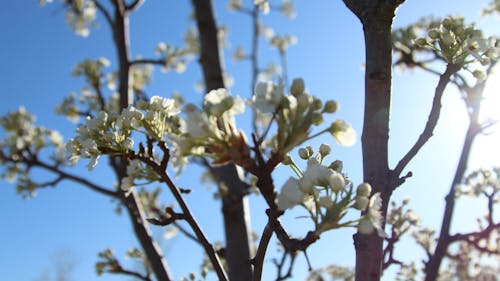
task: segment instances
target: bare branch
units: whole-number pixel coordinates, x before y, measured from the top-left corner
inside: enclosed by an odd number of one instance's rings
[[[126,6],[126,10],[130,12],[135,10],[139,8],[145,1],[146,0],[134,0],[133,2],[127,5]]]
[[[164,66],[165,64],[165,59],[136,59],[132,61],[131,60],[130,65],[133,65],[148,64]]]
[[[139,159],[154,169],[161,178],[161,182],[165,183],[179,204],[184,216],[184,220],[186,220],[194,232],[198,240],[203,246],[207,255],[209,258],[220,281],[221,280],[228,280],[225,272],[213,245],[209,242],[200,226],[192,214],[190,209],[184,199],[180,190],[173,182],[167,174],[163,167],[148,157],[140,154],[130,153],[130,159]],[[158,146],[165,146],[165,143],[160,142]]]
[[[408,164],[416,155],[418,152],[432,136],[440,115],[441,107],[441,99],[443,95],[445,89],[450,80],[451,76],[457,72],[461,68],[458,66],[453,64],[449,64],[444,73],[440,77],[438,84],[436,88],[431,110],[429,114],[427,123],[423,131],[420,135],[416,142],[403,158],[399,162],[394,170],[394,177],[398,178],[403,170]]]
[[[109,25],[112,31],[114,29],[115,25],[114,21],[111,15],[107,9],[97,0],[92,0],[96,6],[98,10],[102,13]]]
[[[60,179],[59,181],[63,179],[68,179],[81,184],[86,187],[92,190],[111,197],[115,198],[119,198],[119,192],[109,190],[94,183],[88,180],[78,176],[61,170],[56,166],[50,165],[37,159],[33,159],[33,161],[28,163],[32,164],[31,165],[40,167],[44,169],[52,172],[58,175]]]
[[[262,277],[262,273],[264,261],[265,256],[269,242],[272,236],[273,232],[272,228],[270,226],[270,222],[268,222],[265,227],[261,236],[261,237],[257,251],[256,255],[255,256],[251,261],[254,267],[254,270],[253,281],[260,281]]]

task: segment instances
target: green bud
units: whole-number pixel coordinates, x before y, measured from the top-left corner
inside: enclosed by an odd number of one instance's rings
[[[323,109],[323,112],[328,113],[334,113],[338,110],[339,106],[337,102],[333,100],[330,100],[326,102]]]
[[[304,93],[305,87],[305,83],[303,79],[301,78],[297,78],[293,80],[290,90],[291,94],[296,97]]]
[[[312,113],[311,118],[311,123],[317,126],[318,125],[319,125],[323,122],[323,118],[321,113]]]
[[[480,80],[485,80],[486,78],[486,73],[484,71],[480,70],[474,70],[472,73],[474,77]]]
[[[434,39],[438,39],[440,35],[439,31],[436,29],[432,29],[428,31],[428,34],[429,38]]]
[[[324,157],[330,154],[331,153],[331,149],[330,145],[326,144],[321,144],[319,150],[320,155],[323,157]]]
[[[329,168],[338,172],[341,173],[343,169],[343,162],[340,160],[335,160],[335,161],[331,163],[328,167]]]
[[[486,66],[490,64],[491,62],[491,60],[487,57],[482,58],[480,59],[480,63],[484,66]]]
[[[447,30],[451,30],[453,26],[453,21],[452,19],[448,17],[449,18],[445,18],[442,22],[443,28],[444,26]]]
[[[369,201],[368,197],[363,196],[359,196],[355,198],[355,202],[353,206],[355,209],[360,210],[365,210],[369,203]]]
[[[363,183],[359,185],[358,185],[356,193],[357,193],[357,196],[363,196],[368,197],[370,194],[372,190],[372,188],[370,184],[368,183]]]
[[[301,148],[298,150],[298,154],[300,158],[305,160],[309,159],[310,155],[311,155],[313,154],[309,154],[309,152],[307,148]]]
[[[312,106],[313,110],[318,110],[322,108],[322,101],[320,99],[314,98],[313,97],[313,101]]]
[[[304,110],[310,106],[313,101],[312,97],[304,93],[305,94],[301,94],[297,96],[296,95],[297,100],[298,108]]]
[[[417,45],[419,47],[424,47],[428,46],[428,43],[426,38],[419,38],[415,40],[415,45]]]

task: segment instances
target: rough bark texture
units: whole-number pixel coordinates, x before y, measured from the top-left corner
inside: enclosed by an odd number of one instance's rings
[[[250,263],[252,246],[250,222],[248,210],[248,202],[245,196],[246,190],[246,186],[239,168],[232,164],[221,167],[214,168],[216,180],[227,188],[227,192],[222,199],[222,206],[226,239],[226,247],[225,256],[229,269],[229,280],[241,281],[252,280],[252,268]],[[207,91],[220,88],[224,88],[222,65],[220,60],[216,25],[211,1],[207,0],[191,0],[195,9],[195,14],[200,38],[200,62]]]
[[[396,8],[401,1],[380,0],[376,1],[370,0],[343,0],[346,5],[360,20],[363,26],[365,42],[366,62],[365,85],[365,106],[362,138],[363,172],[364,181],[370,183],[373,188],[373,193],[380,192],[383,201],[382,212],[384,218],[386,213],[393,186],[391,171],[388,166],[388,155],[389,123],[391,96],[392,64],[392,48],[391,33],[392,23]],[[356,260],[355,279],[361,281],[378,281],[381,277],[383,258],[383,239],[374,234],[368,235],[358,233],[353,236],[356,253]]]

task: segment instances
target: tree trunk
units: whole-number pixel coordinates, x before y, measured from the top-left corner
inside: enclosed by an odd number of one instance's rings
[[[252,246],[250,220],[249,216],[247,199],[245,196],[247,188],[242,175],[241,169],[233,164],[222,166],[214,169],[215,178],[219,185],[225,185],[227,192],[223,194],[222,203],[222,209],[226,239],[226,245],[225,258],[227,262],[230,280],[241,281],[252,280],[252,268],[250,263]],[[224,88],[223,73],[222,66],[219,55],[219,49],[216,25],[211,0],[191,0],[195,9],[195,13],[199,35],[200,47],[201,51],[200,60],[207,92],[214,89]]]
[[[371,184],[374,193],[380,192],[383,203],[381,211],[384,218],[387,212],[388,203],[393,189],[393,182],[391,178],[391,171],[388,166],[388,155],[389,123],[391,96],[392,64],[392,41],[391,37],[392,23],[395,14],[395,10],[401,1],[393,0],[343,0],[346,5],[360,20],[363,26],[365,42],[366,61],[365,84],[365,106],[362,138],[363,172],[364,181]],[[381,277],[383,260],[383,239],[375,233],[368,235],[358,233],[353,236],[356,253],[355,279],[361,281],[379,281]]]

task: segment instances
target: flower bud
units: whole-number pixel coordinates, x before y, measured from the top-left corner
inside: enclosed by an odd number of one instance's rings
[[[307,109],[311,104],[312,102],[312,97],[306,94],[303,94],[296,96],[298,105],[299,108],[303,110]]]
[[[333,100],[330,100],[326,102],[323,109],[323,112],[328,113],[335,113],[338,109],[339,108],[338,103]]]
[[[296,97],[304,93],[305,88],[305,84],[303,79],[301,78],[297,78],[293,80],[290,90],[291,94]]]
[[[343,168],[343,162],[340,160],[335,160],[335,161],[331,163],[328,167],[330,169],[334,170],[339,173],[341,173]]]
[[[313,100],[312,107],[314,110],[318,110],[322,108],[322,101],[320,99],[314,98]]]
[[[357,191],[357,196],[364,196],[368,197],[370,194],[372,190],[372,188],[370,184],[368,183],[363,183],[359,185],[358,184]]]
[[[425,47],[429,44],[428,43],[426,38],[417,38],[419,39],[415,40],[415,45],[417,45],[419,47]]]
[[[481,65],[486,66],[490,64],[491,62],[491,60],[487,57],[483,57],[485,58],[481,58],[480,61]]]
[[[299,157],[302,159],[307,160],[310,156],[309,151],[305,148],[300,148],[298,151]]]
[[[428,34],[429,38],[434,39],[432,40],[438,39],[440,34],[438,30],[436,29],[433,29],[429,30]]]
[[[484,71],[480,70],[474,70],[472,74],[473,74],[473,76],[479,80],[485,80],[486,78],[486,73]]]
[[[312,124],[318,126],[316,125],[320,125],[323,121],[323,118],[321,113],[313,113],[311,116],[311,122]]]
[[[356,209],[362,211],[366,209],[369,203],[369,201],[368,197],[363,196],[359,196],[355,198],[355,202],[353,206]]]
[[[320,155],[323,157],[324,157],[330,154],[331,153],[331,149],[330,145],[326,144],[321,144],[319,150]]]
[[[449,18],[445,18],[442,22],[443,28],[444,26],[447,30],[451,30],[453,26],[453,21],[452,19],[448,17]]]

